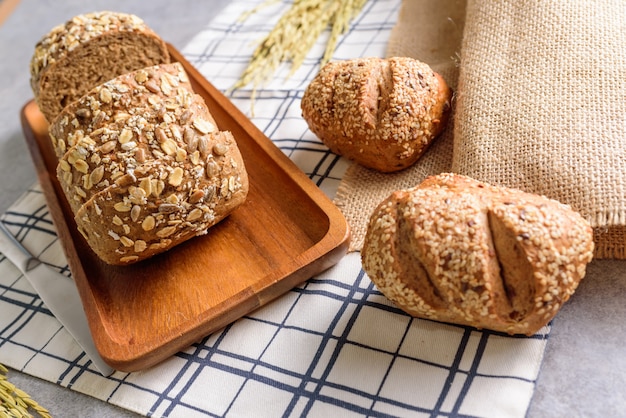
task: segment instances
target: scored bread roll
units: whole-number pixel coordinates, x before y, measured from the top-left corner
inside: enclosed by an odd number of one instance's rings
[[[411,58],[403,57],[388,58],[361,58],[327,63],[307,87],[301,102],[302,115],[312,132],[335,153],[355,161],[364,166],[383,172],[393,172],[412,166],[444,128],[451,108],[452,93],[444,79],[426,64]]]
[[[412,316],[509,333],[532,335],[549,322],[574,292],[584,275],[593,253],[592,229],[582,217],[568,206],[544,197],[509,188],[491,186],[463,176],[448,173],[428,178],[416,188],[394,192],[378,206],[371,216],[362,251],[363,268],[382,293]]]
[[[37,103],[45,118],[50,122],[60,113],[63,108],[79,98],[93,87],[120,75],[145,67],[170,62],[169,54],[166,43],[138,17],[131,14],[103,11],[75,16],[64,24],[55,27],[38,42],[30,64],[31,86]]]
[[[193,90],[186,73],[180,63],[174,63],[157,65],[137,70],[120,76],[94,87],[78,99],[67,106],[51,121],[48,129],[56,154],[60,158],[82,138],[101,128],[114,122],[124,123],[131,117],[145,119],[145,112],[158,112],[163,122],[168,123],[167,110],[191,100]]]

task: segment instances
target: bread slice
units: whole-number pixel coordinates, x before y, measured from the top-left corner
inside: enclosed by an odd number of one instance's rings
[[[135,263],[167,250],[195,236],[205,234],[209,228],[222,220],[245,201],[249,185],[244,163],[234,138],[230,132],[222,131],[211,134],[214,151],[200,164],[194,164],[189,160],[166,163],[163,159],[154,160],[134,170],[135,181],[130,184],[112,185],[95,195],[79,209],[75,216],[76,224],[92,249],[105,262],[114,265]]]
[[[114,122],[124,123],[126,119],[137,115],[142,116],[146,109],[156,112],[164,113],[173,107],[184,105],[186,108],[194,93],[184,69],[180,63],[171,63],[152,66],[121,75],[95,87],[83,96],[66,107],[62,111],[50,124],[49,132],[56,154],[60,158],[82,138],[101,128]]]
[[[138,17],[131,14],[103,11],[76,16],[64,24],[54,28],[37,43],[30,65],[31,85],[37,104],[49,123],[57,116],[63,108],[79,98],[92,88],[122,74],[153,65],[171,62],[166,43]]]

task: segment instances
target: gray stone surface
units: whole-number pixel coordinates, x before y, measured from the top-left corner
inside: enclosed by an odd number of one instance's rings
[[[590,266],[588,276],[581,285],[578,291],[557,316],[547,347],[535,394],[528,413],[528,417],[626,417],[626,263],[618,261],[594,261]],[[29,0],[23,0],[6,22],[0,28],[0,49],[2,56],[0,63],[0,211],[6,210],[37,178],[22,135],[18,114],[20,109],[32,96],[28,83],[28,66],[34,45],[47,30],[71,16],[89,11],[109,9],[134,13],[140,16],[170,43],[181,49],[225,4],[227,0],[127,2],[120,0],[66,0],[57,2]],[[11,370],[9,374],[10,381],[30,394],[56,417],[132,417],[134,414],[92,398],[24,374]]]

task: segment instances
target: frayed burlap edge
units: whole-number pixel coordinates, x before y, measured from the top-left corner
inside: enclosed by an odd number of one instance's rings
[[[579,0],[555,3],[532,0],[521,2],[468,0],[462,46],[462,65],[459,73],[452,170],[494,185],[516,188],[560,201],[581,214],[594,229],[595,258],[626,258],[626,140],[626,79],[622,76],[626,70],[626,34],[623,30],[626,8],[621,0],[594,2]]]

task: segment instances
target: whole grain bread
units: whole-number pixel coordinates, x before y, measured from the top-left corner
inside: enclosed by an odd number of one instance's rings
[[[188,159],[203,166],[208,155],[212,150],[212,138],[207,135],[218,130],[202,97],[187,92],[182,96],[191,98],[176,102],[176,106],[170,106],[162,113],[160,107],[129,108],[127,114],[133,114],[125,119],[116,119],[92,132],[89,136],[82,137],[79,142],[67,151],[59,161],[57,168],[57,177],[74,212],[95,194],[113,184],[124,184],[134,177],[133,170],[145,163],[154,160],[160,160],[165,164],[170,164]]]
[[[362,58],[332,62],[325,65],[307,87],[301,102],[302,114],[312,132],[336,154],[342,155],[367,167],[383,172],[399,171],[414,164],[444,128],[451,108],[452,93],[444,79],[426,64],[411,58],[395,57],[390,59],[372,58]]]
[[[78,16],[54,29],[38,43],[31,64],[31,83],[36,101],[49,123],[49,133],[58,159],[57,176],[74,216],[77,227],[91,248],[106,264],[123,265],[138,262],[170,249],[193,237],[207,233],[208,229],[222,220],[245,201],[249,187],[247,172],[235,139],[230,132],[220,131],[203,98],[195,93],[181,63],[170,63],[166,44],[136,16],[109,12],[102,12]]]
[[[380,204],[371,216],[362,251],[363,268],[383,294],[412,316],[515,334],[532,335],[549,322],[574,292],[584,275],[593,253],[592,229],[586,221],[569,207],[548,198],[513,189],[491,186],[460,175],[443,174],[428,178],[416,188],[394,192]]]
[[[111,126],[112,121],[124,124],[127,119],[133,117],[143,117],[145,112],[160,112],[161,119],[167,122],[168,110],[182,106],[187,109],[194,93],[186,73],[180,63],[173,63],[153,66],[127,73],[94,87],[80,98],[64,108],[50,123],[48,131],[56,153],[59,159],[73,146],[86,136],[106,125]]]
[[[138,17],[131,14],[103,11],[80,15],[54,28],[37,43],[30,65],[31,78],[30,82],[37,104],[48,121],[52,121],[63,108],[79,98],[92,88],[122,74],[153,65],[171,62],[166,43]]]
[[[194,236],[206,234],[208,229],[226,217],[245,201],[249,186],[246,170],[235,140],[230,132],[220,131],[210,134],[214,151],[198,164],[188,159],[180,161],[152,160],[134,168],[131,181],[121,184],[113,184],[95,195],[80,207],[75,216],[77,227],[97,255],[106,262],[113,265],[122,265],[138,262],[170,249]]]

